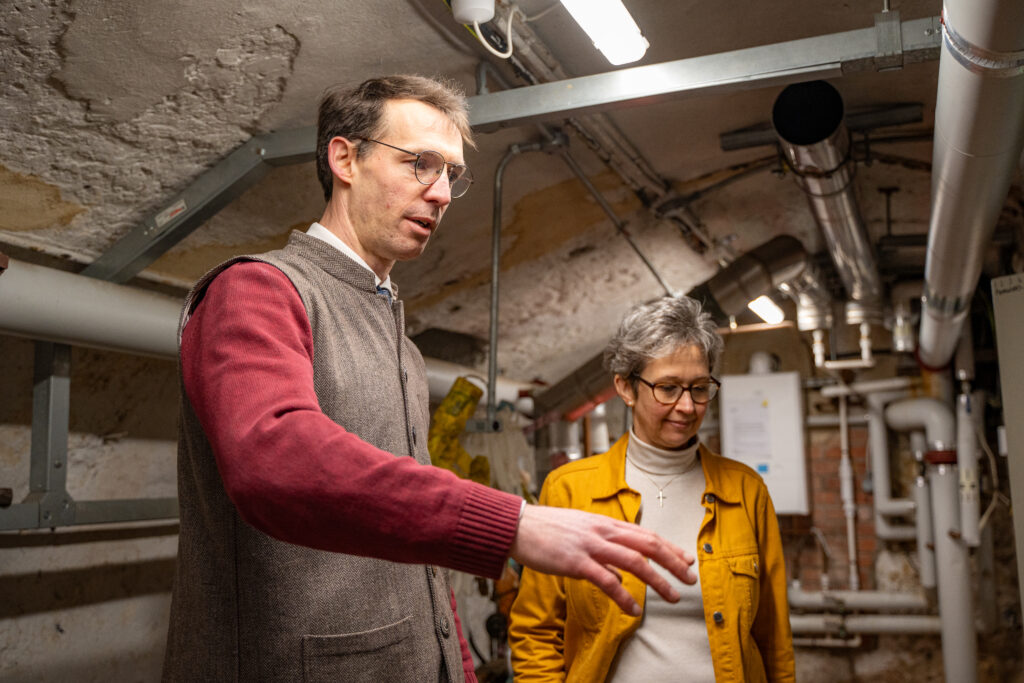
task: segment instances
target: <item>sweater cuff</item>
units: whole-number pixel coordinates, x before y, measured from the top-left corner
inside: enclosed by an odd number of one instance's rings
[[[475,575],[496,579],[500,576],[517,531],[523,499],[479,484],[474,484],[469,491],[462,509],[460,520],[453,539],[452,556],[452,568]]]

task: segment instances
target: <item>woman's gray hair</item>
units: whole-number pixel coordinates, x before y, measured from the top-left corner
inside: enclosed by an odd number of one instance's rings
[[[696,346],[702,351],[708,363],[709,370],[713,370],[724,347],[724,343],[710,314],[704,311],[699,301],[684,295],[663,297],[652,302],[638,305],[628,311],[621,323],[617,332],[604,351],[604,367],[613,373],[627,379],[639,375],[648,363],[683,346]]]

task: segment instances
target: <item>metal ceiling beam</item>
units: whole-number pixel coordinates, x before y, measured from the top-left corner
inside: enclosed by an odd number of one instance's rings
[[[939,16],[900,23],[900,41],[894,41],[892,19],[877,18],[874,27],[640,67],[490,93],[469,98],[471,126],[483,130],[567,117],[621,107],[646,105],[683,97],[694,97],[838,76],[859,71],[892,69],[896,61],[893,44],[902,42],[902,65],[938,59],[941,35]],[[274,166],[305,162],[314,159],[316,135],[314,126],[259,136],[247,142],[208,171],[162,209],[116,243],[82,272],[86,275],[119,283],[128,281],[258,181]]]
[[[108,250],[82,271],[83,275],[119,283],[128,281],[256,183],[273,167],[309,161],[315,157],[316,132],[314,126],[277,132],[252,138],[207,171],[157,213],[123,237]]]
[[[620,107],[652,104],[668,100],[837,77],[855,72],[893,68],[889,22],[877,21],[874,27],[658,64],[628,68],[606,73],[513,89],[470,98],[472,125],[480,128],[519,125]],[[940,17],[901,22],[902,64],[937,60],[941,42]]]

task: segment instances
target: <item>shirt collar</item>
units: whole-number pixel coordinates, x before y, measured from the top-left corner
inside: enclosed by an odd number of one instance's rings
[[[370,266],[347,244],[336,235],[324,226],[318,222],[314,222],[306,232],[306,234],[321,240],[336,248],[365,269],[371,272],[374,276],[376,286],[386,288],[395,297],[394,289],[389,275],[386,279],[382,280],[376,274]]]

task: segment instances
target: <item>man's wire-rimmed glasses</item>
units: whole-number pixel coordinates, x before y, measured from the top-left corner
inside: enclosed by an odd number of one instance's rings
[[[685,392],[690,392],[691,400],[696,404],[705,404],[711,401],[717,394],[721,383],[713,377],[688,386],[672,382],[658,382],[652,383],[637,375],[632,377],[651,388],[655,400],[659,403],[665,405],[675,405]]]
[[[473,174],[465,164],[458,164],[446,161],[440,153],[432,150],[427,150],[417,153],[374,139],[365,138],[364,141],[376,143],[416,157],[414,168],[415,178],[423,185],[431,185],[439,179],[443,169],[447,168],[447,177],[452,198],[459,198],[465,194],[473,182]]]

